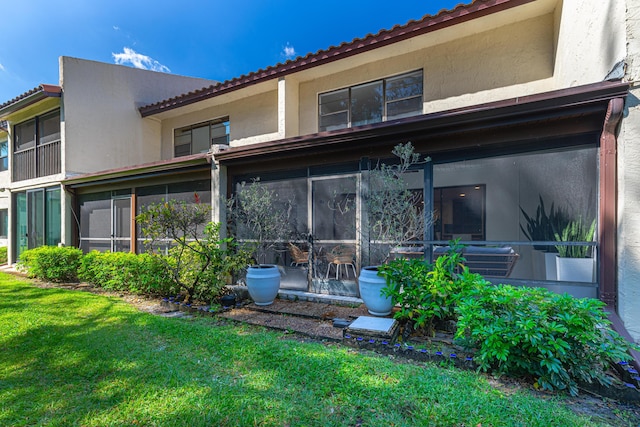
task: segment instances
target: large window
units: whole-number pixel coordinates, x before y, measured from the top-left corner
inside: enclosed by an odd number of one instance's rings
[[[61,171],[61,153],[60,112],[57,110],[45,115],[39,116],[14,126],[13,179],[14,181],[18,181],[56,174]]]
[[[416,115],[422,113],[423,77],[423,71],[414,72],[379,80],[326,93],[319,95],[319,131],[332,130],[381,122]]]
[[[174,132],[174,157],[178,157],[200,153],[206,153],[210,149],[212,145],[220,145],[218,144],[228,145],[229,141],[229,117],[177,129]]]

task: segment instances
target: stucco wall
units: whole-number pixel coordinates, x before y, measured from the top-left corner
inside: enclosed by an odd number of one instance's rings
[[[278,98],[277,89],[268,92],[258,94],[236,101],[220,104],[162,121],[162,159],[169,159],[173,157],[173,149],[174,129],[204,122],[227,116],[229,117],[230,143],[235,146],[276,139],[278,130]]]
[[[618,262],[618,311],[627,329],[637,342],[640,342],[640,272],[640,144],[640,88],[634,87],[628,95],[618,141]],[[627,71],[626,80],[631,81],[638,81],[640,77],[640,4],[635,1],[627,1],[626,29],[627,33]]]
[[[623,23],[625,19],[625,3],[632,3],[621,0],[563,0],[562,5],[562,15],[559,19],[558,33],[559,37],[554,75],[557,81],[556,86],[560,88],[580,85],[602,81],[617,62],[625,58],[626,46],[625,27]]]
[[[551,80],[553,69],[553,32],[554,19],[552,14],[545,15],[446,43],[423,49],[399,56],[391,57],[353,69],[305,82],[300,84],[300,130],[302,134],[317,132],[317,101],[319,93],[346,87],[389,76],[420,69],[424,69],[424,113],[438,111],[502,99],[551,89]]]
[[[161,160],[160,123],[154,120],[142,120],[137,109],[141,106],[211,85],[212,81],[136,69],[128,67],[66,57],[61,57],[60,62],[60,77],[63,88],[63,131],[65,135],[64,160],[67,176],[78,173],[92,172]]]

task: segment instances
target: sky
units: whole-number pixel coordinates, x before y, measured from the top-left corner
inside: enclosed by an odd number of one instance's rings
[[[208,0],[0,0],[2,19],[0,36],[0,105],[42,84],[59,84],[58,57],[67,56],[220,81],[224,81],[360,37],[438,12],[442,9],[451,9],[470,0],[421,0],[371,1],[329,0],[314,2],[286,0],[236,0],[230,1]]]

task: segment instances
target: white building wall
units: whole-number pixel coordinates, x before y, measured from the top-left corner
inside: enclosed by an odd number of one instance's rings
[[[161,126],[158,120],[142,120],[138,111],[138,107],[212,85],[213,81],[150,71],[68,57],[60,57],[60,81],[63,88],[63,123],[64,143],[63,163],[67,177],[75,174],[93,172],[161,160]]]

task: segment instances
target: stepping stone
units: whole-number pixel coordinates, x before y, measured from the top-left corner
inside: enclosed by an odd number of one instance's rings
[[[389,342],[394,342],[397,337],[399,329],[399,324],[395,319],[366,316],[360,316],[355,320],[346,328],[343,331],[343,338],[354,338],[359,337],[364,339],[385,340]]]

